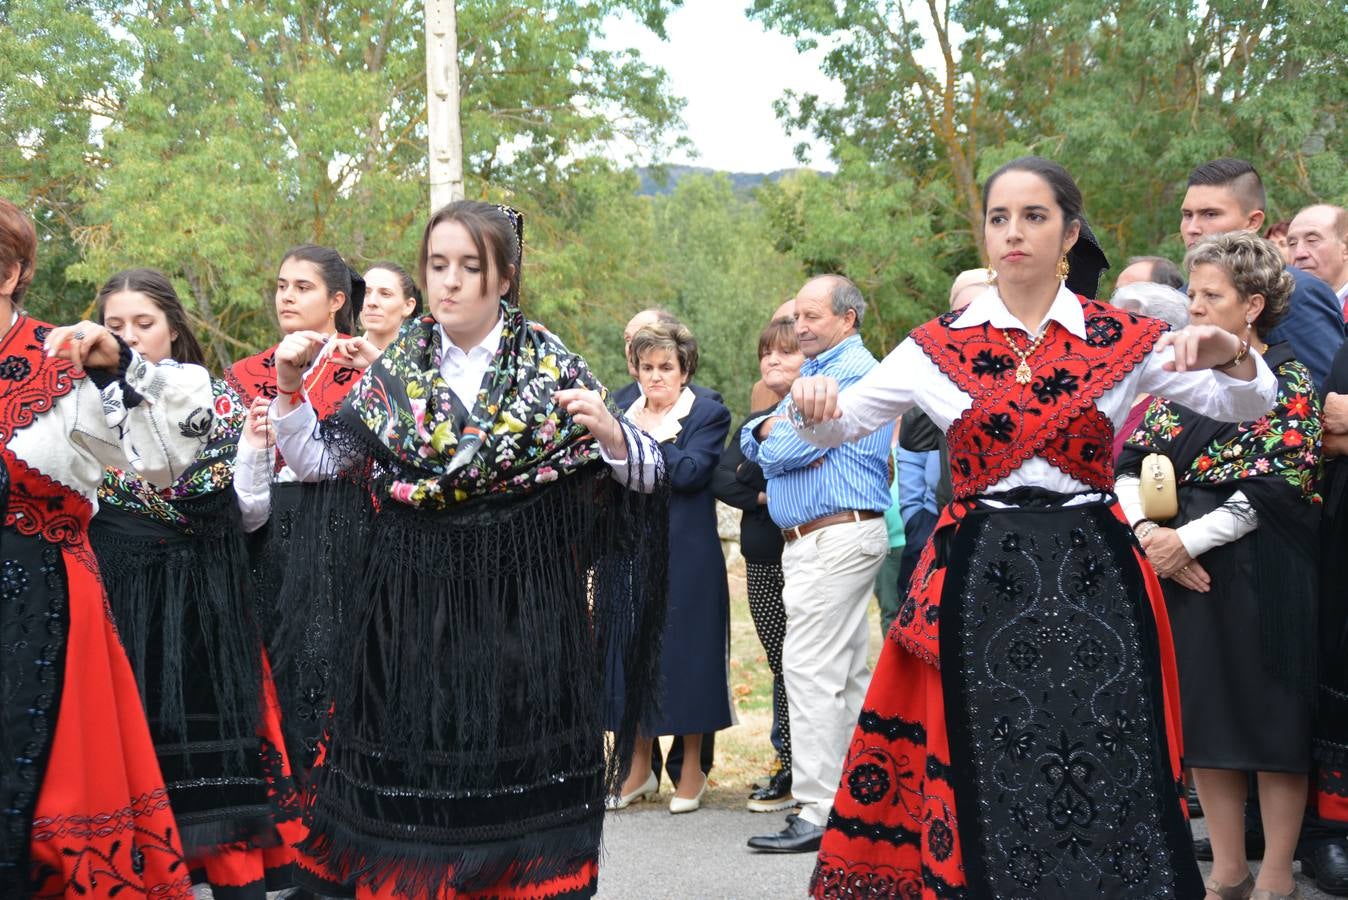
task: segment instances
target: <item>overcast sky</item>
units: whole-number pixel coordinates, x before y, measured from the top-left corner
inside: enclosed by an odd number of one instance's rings
[[[787,89],[816,93],[831,101],[841,98],[841,88],[819,72],[823,50],[798,54],[791,38],[764,28],[744,15],[747,0],[688,0],[667,18],[667,42],[628,19],[610,20],[605,46],[635,48],[646,62],[663,68],[668,74],[673,93],[687,100],[683,113],[687,136],[699,152],[696,157],[677,152],[666,161],[739,172],[766,172],[798,166],[792,152],[795,144],[812,138],[811,134],[788,134],[774,114],[772,104]],[[832,170],[826,145],[812,141],[811,167]]]

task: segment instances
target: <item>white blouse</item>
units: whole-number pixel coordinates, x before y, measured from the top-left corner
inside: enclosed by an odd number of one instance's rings
[[[97,511],[97,493],[106,467],[129,468],[159,489],[171,486],[198,457],[214,424],[214,398],[209,372],[200,366],[173,363],[152,364],[133,351],[124,382],[144,398],[137,406],[126,408],[121,383],[116,380],[100,390],[88,376],[78,378],[72,391],[56,399],[49,411],[38,416],[31,425],[15,430],[6,446],[19,459],[58,483],[88,499]]]
[[[951,381],[909,336],[858,382],[840,393],[838,402],[841,418],[797,429],[803,439],[815,446],[827,449],[855,439],[890,423],[913,406],[921,407],[943,432],[972,405],[972,397]],[[1257,370],[1255,378],[1246,382],[1210,369],[1184,373],[1164,370],[1163,366],[1174,359],[1172,348],[1150,351],[1129,373],[1094,402],[1116,429],[1122,425],[1137,395],[1147,393],[1163,396],[1219,421],[1242,422],[1259,418],[1271,408],[1276,398],[1277,380],[1257,352],[1251,351]],[[1034,486],[1061,493],[1079,493],[1094,490],[1037,455],[991,486],[988,492],[999,492],[1022,486]],[[973,301],[950,327],[967,328],[990,324],[993,328],[1032,333],[1005,306],[993,285]],[[1054,320],[1080,339],[1086,338],[1085,318],[1078,298],[1065,288],[1060,288],[1040,330]]]
[[[288,463],[277,479],[283,481],[321,481],[331,477],[346,464],[332,457],[327,451],[319,430],[316,412],[306,398],[304,403],[278,418],[273,405],[272,419],[276,432],[277,446]],[[643,431],[620,419],[629,446],[643,445],[641,454],[628,453],[626,460],[615,460],[599,445],[601,457],[610,466],[614,478],[625,486],[653,490],[663,459],[656,442]],[[494,357],[495,344],[490,353],[477,352],[482,345],[467,351],[442,353],[441,375],[466,407],[471,408],[476,399],[476,393]],[[245,475],[253,486],[249,492],[261,493],[267,481],[260,473],[245,466]],[[252,531],[266,522],[266,515],[248,529],[248,516],[245,510],[245,529]],[[499,320],[493,332],[498,343],[504,320]],[[458,350],[447,337],[441,328],[442,338],[452,350]],[[239,463],[243,462],[245,448],[241,441]],[[236,467],[236,490],[241,475]]]
[[[690,413],[696,398],[691,389],[685,386],[672,407],[648,433],[657,441],[662,443],[675,440],[682,429],[682,420]],[[635,424],[639,413],[646,408],[646,398],[643,393],[627,409],[624,414],[626,418]]]

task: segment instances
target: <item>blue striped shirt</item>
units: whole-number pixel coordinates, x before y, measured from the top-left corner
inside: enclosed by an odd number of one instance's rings
[[[885,511],[891,504],[887,466],[892,433],[892,423],[860,439],[831,450],[818,449],[803,441],[785,419],[777,423],[761,443],[753,433],[767,416],[761,416],[746,422],[739,436],[744,458],[759,464],[767,478],[768,512],[779,528],[790,528],[827,515],[848,510]],[[803,364],[800,375],[831,375],[843,389],[860,379],[878,363],[856,334]],[[782,414],[785,399],[774,414]],[[821,458],[821,466],[810,465]]]

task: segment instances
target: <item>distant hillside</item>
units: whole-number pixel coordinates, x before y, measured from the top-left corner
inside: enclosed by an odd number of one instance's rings
[[[710,168],[678,165],[672,165],[657,168],[649,167],[641,167],[637,169],[641,182],[639,195],[655,195],[671,193],[680,179],[691,176],[716,174],[716,170]],[[767,173],[746,173],[730,172],[724,173],[731,181],[736,192],[745,192],[753,189],[766,181],[776,181],[794,172],[811,170],[793,169],[786,169]]]

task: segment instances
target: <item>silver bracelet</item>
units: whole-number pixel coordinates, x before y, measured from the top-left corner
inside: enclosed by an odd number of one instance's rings
[[[799,409],[796,405],[793,397],[788,397],[786,406],[783,412],[783,414],[793,426],[799,429],[810,427],[813,423],[807,422]]]
[[[1144,539],[1161,526],[1157,523],[1150,520],[1144,520],[1139,525],[1134,527],[1134,532],[1139,540]],[[1138,529],[1141,529],[1141,534],[1138,533]]]

